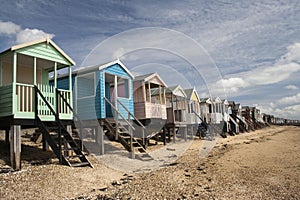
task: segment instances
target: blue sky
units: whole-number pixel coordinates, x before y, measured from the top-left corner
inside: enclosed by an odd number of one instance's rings
[[[209,1],[144,1],[125,1],[109,0],[105,1],[37,0],[20,0],[14,1],[0,0],[1,5],[0,22],[0,52],[15,44],[33,40],[48,35],[72,58],[76,61],[78,67],[83,67],[93,50],[103,57],[99,61],[107,61],[119,57],[130,70],[136,70],[136,74],[144,72],[158,71],[169,86],[179,83],[186,87],[196,87],[201,97],[219,92],[221,97],[225,93],[228,99],[232,99],[245,105],[256,105],[265,112],[284,117],[300,119],[300,84],[299,80],[300,70],[300,4],[298,0],[272,1],[231,1],[227,0]],[[163,33],[157,35],[155,31],[150,33],[145,29],[130,36],[122,32],[143,27],[154,27]],[[150,46],[154,43],[159,43],[160,49],[147,48],[136,51],[129,51],[133,42],[141,46],[146,45]],[[115,44],[105,46],[102,42],[117,34],[123,34],[126,39],[111,40]],[[189,48],[192,40],[196,43],[201,45],[202,51],[198,53],[195,48]],[[168,51],[168,47],[176,49],[183,54],[179,56]],[[191,70],[191,58],[196,66]],[[194,72],[198,67],[200,75]],[[219,74],[215,76],[217,68]],[[172,31],[163,32],[167,29]]]

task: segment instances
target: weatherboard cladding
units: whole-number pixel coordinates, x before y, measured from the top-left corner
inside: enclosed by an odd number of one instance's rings
[[[119,101],[125,106],[126,106],[129,111],[133,114],[134,114],[133,92],[133,81],[130,75],[118,64],[114,64],[114,65],[108,67],[100,71],[100,75],[102,82],[101,80],[100,86],[101,84],[100,91],[100,97],[96,97],[98,98],[103,97],[105,96],[104,91],[105,93],[105,73],[106,73],[110,74],[129,79],[129,84],[130,88],[129,94],[129,98],[118,98]],[[101,102],[101,108],[100,106],[101,113],[100,118],[105,118],[105,105],[103,99]],[[125,117],[128,115],[126,110],[120,105],[118,107],[119,112]]]
[[[50,44],[43,42],[44,43],[40,43],[30,46],[26,47],[16,50],[17,53],[19,53],[30,56],[44,59],[53,61],[67,65],[72,65],[72,63],[71,63],[59,52]]]
[[[75,100],[75,91],[73,94],[73,101],[80,118],[83,120],[105,118],[105,105],[103,97],[105,96],[105,73],[107,73],[121,77],[129,79],[130,92],[129,98],[118,98],[120,102],[124,104],[131,113],[134,113],[133,94],[133,82],[131,77],[119,64],[115,64],[99,71],[95,68],[95,76],[96,90],[95,95],[88,97],[80,99]],[[57,87],[64,89],[68,89],[68,77],[63,77],[57,80]],[[119,105],[118,108],[121,114],[125,117],[127,117],[127,113],[123,107]],[[89,90],[92,88],[87,88],[83,85],[79,86],[77,85],[78,90]],[[78,75],[73,75],[72,78],[73,85],[77,84],[74,77]],[[86,71],[86,73],[91,73],[91,71]],[[84,75],[85,73],[80,73],[80,75]],[[76,92],[78,96],[78,91],[76,91]]]
[[[0,89],[0,117],[5,116],[13,115],[12,114],[12,106],[13,108],[12,101],[12,85],[8,85],[6,86],[1,86]]]

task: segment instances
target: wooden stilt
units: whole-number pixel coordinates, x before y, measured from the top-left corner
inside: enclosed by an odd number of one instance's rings
[[[175,144],[176,140],[176,128],[174,124],[173,129],[173,141]]]
[[[66,128],[68,133],[72,136],[72,126],[71,125],[67,125]],[[64,149],[65,148],[67,147],[69,150],[70,147],[67,141],[65,139],[63,142]],[[69,151],[65,149],[63,153],[64,153],[64,156],[70,156],[70,152]],[[81,146],[80,144],[79,146]]]
[[[167,131],[165,127],[163,129],[163,133],[162,137],[164,145],[166,145],[166,131]]]
[[[44,136],[41,137],[43,138],[42,141],[43,151],[49,151],[50,149],[48,144]]]
[[[96,141],[99,146],[100,152],[99,150],[100,155],[104,155],[104,135],[103,128],[104,127],[100,126],[95,128],[96,130],[96,139],[97,137]]]
[[[19,125],[12,125],[10,131],[10,161],[12,168],[16,170],[20,170],[21,168],[21,126]]]
[[[187,141],[187,131],[188,127],[186,127],[188,126],[184,127],[184,140]]]
[[[9,129],[6,129],[5,132],[5,142],[8,143],[9,143]]]

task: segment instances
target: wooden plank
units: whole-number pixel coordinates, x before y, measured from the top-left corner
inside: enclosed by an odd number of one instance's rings
[[[20,170],[21,168],[21,126],[19,125],[12,125],[10,131],[10,161],[12,168],[16,170]]]

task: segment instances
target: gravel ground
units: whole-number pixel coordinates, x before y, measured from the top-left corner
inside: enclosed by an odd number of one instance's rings
[[[258,131],[242,134],[232,137],[218,139],[210,152],[209,148],[213,145],[199,140],[194,140],[178,159],[173,159],[149,172],[142,170],[134,174],[134,170],[125,172],[107,167],[103,162],[109,162],[104,159],[100,160],[90,157],[96,168],[72,168],[58,165],[55,157],[47,160],[36,160],[42,152],[36,153],[36,149],[28,154],[37,156],[33,159],[22,159],[22,170],[18,172],[11,172],[7,166],[7,156],[5,152],[6,147],[2,141],[0,145],[0,199],[300,199],[300,127],[273,126]],[[179,142],[178,145],[167,146],[163,152],[172,154],[174,149],[182,149]],[[26,150],[30,149],[28,145],[23,147],[22,158],[26,157]],[[159,155],[159,150],[156,149],[150,153]]]

